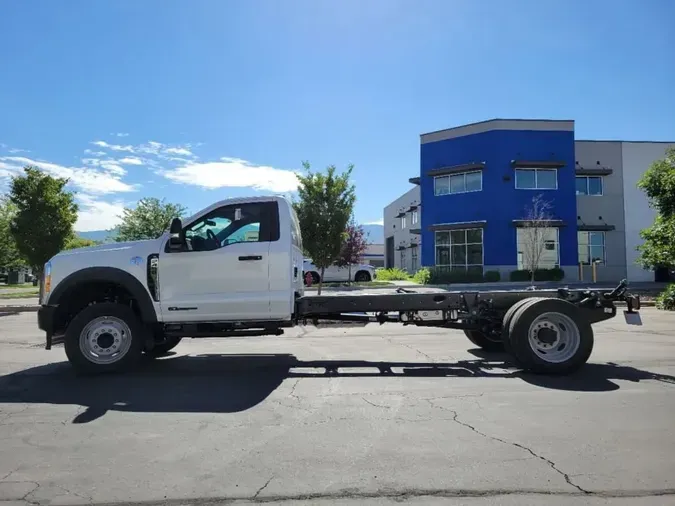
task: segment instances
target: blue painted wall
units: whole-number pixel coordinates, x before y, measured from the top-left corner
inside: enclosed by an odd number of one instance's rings
[[[422,265],[435,265],[434,234],[428,227],[433,224],[487,220],[487,225],[484,231],[484,266],[517,265],[516,236],[513,220],[524,218],[533,196],[541,193],[553,205],[552,214],[558,219],[564,220],[567,226],[559,229],[561,266],[574,266],[577,262],[577,213],[576,206],[574,132],[548,131],[495,130],[431,143],[421,144],[421,197],[423,209],[422,214]],[[487,163],[483,172],[483,191],[441,196],[434,196],[434,180],[426,172],[438,168],[477,162]],[[515,190],[515,171],[510,164],[513,159],[524,160],[561,160],[566,162],[566,166],[558,170],[558,190]]]

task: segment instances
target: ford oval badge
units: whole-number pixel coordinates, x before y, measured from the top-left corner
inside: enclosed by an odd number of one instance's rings
[[[135,256],[130,259],[130,264],[139,266],[140,265],[144,262],[143,261],[142,257],[138,256]]]

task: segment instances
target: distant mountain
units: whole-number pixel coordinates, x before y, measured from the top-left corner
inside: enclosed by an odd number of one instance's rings
[[[368,237],[368,242],[374,244],[384,244],[384,229],[383,225],[375,224],[369,224],[367,225],[363,225],[363,228],[366,233]]]
[[[82,238],[106,243],[109,242],[114,242],[114,239],[118,233],[116,229],[111,230],[101,230],[82,232],[76,232],[77,235]]]

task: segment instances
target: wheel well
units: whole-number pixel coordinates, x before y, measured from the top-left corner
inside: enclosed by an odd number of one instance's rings
[[[360,274],[365,274],[371,277],[371,273],[369,271],[362,269],[360,270],[359,270],[355,273],[355,277],[359,275]]]
[[[54,332],[58,334],[64,332],[71,320],[81,311],[88,306],[92,304],[104,302],[113,302],[128,305],[132,308],[138,317],[141,318],[139,307],[130,291],[125,287],[119,283],[104,281],[92,281],[90,282],[80,282],[65,291],[59,299],[64,302],[59,304],[54,317]]]

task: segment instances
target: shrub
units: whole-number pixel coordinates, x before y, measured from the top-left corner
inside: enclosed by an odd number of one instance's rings
[[[548,269],[539,269],[535,270],[534,277],[534,281],[561,281],[564,277],[564,271],[558,267]],[[531,274],[529,270],[516,270],[510,272],[510,281],[519,282],[526,282],[531,280]]]
[[[431,272],[428,268],[424,267],[417,271],[413,276],[413,281],[419,284],[429,284],[431,277]]]
[[[485,272],[484,277],[484,281],[489,282],[499,282],[501,278],[501,275],[499,271],[497,271],[491,270],[493,271],[489,271]]]
[[[381,269],[377,269],[376,274],[376,279],[379,281],[387,281],[406,280],[410,279],[410,275],[405,271],[401,269],[397,268],[385,268]]]
[[[510,281],[515,282],[517,282],[530,281],[531,277],[530,271],[526,270],[515,270],[510,272],[510,276],[509,277]]]
[[[446,268],[433,268],[430,272],[430,284],[473,283],[483,282],[483,274],[480,272],[471,272],[463,270],[450,270]]]
[[[672,283],[667,286],[665,290],[660,293],[656,298],[655,304],[658,309],[673,311],[675,310],[675,283]]]
[[[559,267],[554,267],[556,268],[549,269],[549,272],[551,277],[550,281],[562,281],[564,278],[565,274],[564,270]]]

